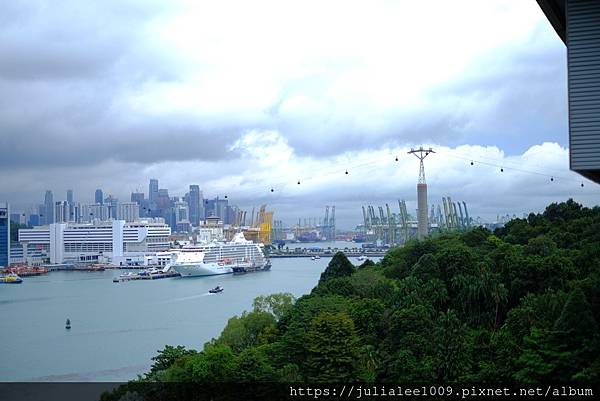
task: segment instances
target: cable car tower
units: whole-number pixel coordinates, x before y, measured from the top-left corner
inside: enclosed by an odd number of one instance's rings
[[[418,207],[417,212],[418,217],[417,218],[418,225],[417,236],[419,240],[421,240],[428,236],[428,216],[427,193],[427,186],[425,178],[424,159],[430,154],[436,152],[431,149],[433,148],[425,149],[421,147],[418,149],[411,149],[407,154],[412,154],[419,159],[420,162],[419,177],[417,185],[417,203]]]

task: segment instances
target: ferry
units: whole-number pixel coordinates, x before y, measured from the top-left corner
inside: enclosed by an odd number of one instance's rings
[[[190,246],[174,251],[170,262],[164,270],[172,270],[178,273],[183,277],[191,277],[239,273],[268,270],[271,265],[264,252],[264,245],[254,243],[244,238],[243,233],[237,233],[231,242],[214,242],[207,244]]]
[[[0,277],[0,283],[7,284],[19,284],[23,282],[23,281],[18,275],[13,273],[8,273],[10,274],[2,275]]]

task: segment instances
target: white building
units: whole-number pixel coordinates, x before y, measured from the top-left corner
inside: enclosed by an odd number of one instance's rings
[[[102,204],[84,204],[79,206],[79,215],[78,222],[92,222],[96,220],[105,221],[109,219],[109,210],[108,205]]]
[[[55,202],[55,206],[54,213],[56,223],[67,222],[74,220],[72,215],[71,217],[70,211],[71,209],[69,203],[66,201],[59,201]]]
[[[122,219],[102,222],[86,223],[57,223],[46,226],[19,230],[19,241],[23,248],[23,254],[26,255],[29,247],[46,251],[52,264],[56,264],[69,262],[73,263],[98,262],[116,265],[139,264],[145,264],[147,255],[153,256],[158,252],[169,250],[169,237],[171,233],[170,227],[162,222],[147,220],[132,222],[126,222]]]
[[[121,202],[123,203],[118,203],[117,208],[117,220],[123,220],[127,222],[133,222],[139,219],[140,215],[139,214],[139,204],[136,202]]]
[[[198,230],[197,238],[197,242],[204,243],[212,242],[214,240],[220,240],[224,238],[224,229],[223,222],[217,217],[208,217],[204,223],[199,226]]]

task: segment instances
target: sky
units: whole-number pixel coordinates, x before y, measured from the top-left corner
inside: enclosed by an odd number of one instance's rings
[[[333,1],[160,1],[156,0],[52,1],[31,0],[0,3],[0,199],[9,201],[15,211],[43,202],[44,190],[53,189],[55,200],[66,199],[66,189],[74,189],[76,201],[92,202],[96,187],[126,202],[135,189],[148,193],[148,179],[155,178],[173,196],[183,196],[191,184],[199,184],[206,197],[229,195],[230,203],[249,209],[264,203],[285,223],[324,215],[325,205],[335,205],[339,228],[351,228],[362,220],[361,205],[389,205],[397,212],[398,199],[405,199],[411,212],[415,207],[418,160],[406,152],[412,147],[425,146],[436,151],[425,160],[430,203],[437,204],[443,195],[467,202],[471,214],[492,221],[499,215],[542,211],[548,203],[572,198],[589,206],[600,203],[599,187],[568,170],[566,50],[535,1],[511,0]]]

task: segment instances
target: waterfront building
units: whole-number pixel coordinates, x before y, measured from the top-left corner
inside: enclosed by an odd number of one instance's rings
[[[220,218],[215,216],[211,216],[206,218],[205,222],[199,226],[198,231],[197,238],[197,242],[203,243],[207,243],[216,240],[220,240],[224,238],[224,227],[223,223]]]
[[[47,253],[51,263],[55,264],[66,263],[90,263],[94,262],[109,263],[114,265],[145,264],[148,256],[153,256],[158,252],[167,251],[169,247],[170,228],[163,221],[150,219],[131,222],[125,222],[124,220],[98,221],[91,223],[56,223],[46,226],[19,230],[19,242],[23,249],[23,254],[28,254],[30,248]]]
[[[10,210],[8,202],[0,205],[0,267],[5,267],[9,266],[10,262]]]
[[[103,199],[104,201],[103,195],[103,191],[100,189],[96,189],[95,194],[95,203],[98,204],[103,204]]]
[[[132,222],[138,220],[140,216],[140,207],[138,203],[134,202],[125,202],[117,204],[117,208],[116,219],[123,220],[127,222]]]

